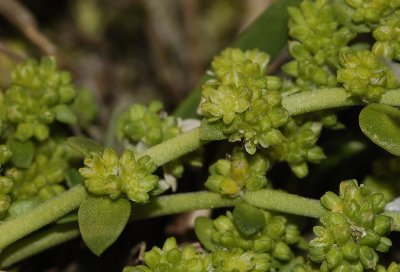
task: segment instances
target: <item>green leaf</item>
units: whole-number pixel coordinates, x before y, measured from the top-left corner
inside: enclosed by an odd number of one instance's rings
[[[288,39],[288,32],[287,23],[289,16],[287,9],[288,6],[298,6],[301,0],[282,0],[278,1],[275,1],[241,34],[237,41],[229,46],[244,50],[257,48],[270,54],[272,60],[276,58],[281,50],[285,47]],[[201,98],[201,86],[210,78],[208,75],[204,74],[187,98],[183,101],[175,111],[174,115],[184,118],[198,118],[196,110]]]
[[[52,109],[56,116],[56,120],[62,123],[68,124],[72,125],[77,124],[77,118],[75,114],[70,107],[64,104],[60,104],[52,108]]]
[[[110,246],[115,242],[122,232],[128,221],[131,211],[131,206],[129,201],[125,199],[119,199],[114,201],[107,197],[95,197],[89,196],[81,205],[78,212],[78,219],[80,231],[83,239],[86,244],[93,253],[99,256]]]
[[[380,104],[370,104],[363,109],[360,114],[359,118],[359,122],[361,129],[366,136],[373,142],[387,151],[395,155],[400,156],[400,110],[388,105]]]
[[[195,221],[195,225],[194,227],[195,233],[197,237],[201,243],[207,250],[212,251],[216,250],[217,248],[212,242],[212,241],[211,237],[214,230],[213,224],[213,220],[211,218],[207,217],[197,217]]]
[[[200,130],[200,139],[205,141],[209,141],[222,140],[227,138],[227,137],[223,132],[223,123],[221,122],[214,122],[210,123],[205,119],[203,119],[201,123]]]
[[[245,203],[240,203],[242,204],[237,205],[234,210],[232,214],[233,214],[233,222],[237,228],[243,235],[248,236],[252,235],[261,230],[265,225],[265,217],[262,211],[250,205]]]
[[[104,147],[99,143],[91,139],[83,137],[71,137],[69,138],[68,139],[68,145],[72,148],[86,156],[90,156],[92,154],[90,153],[95,153],[102,154],[104,149]]]
[[[35,148],[33,143],[31,141],[27,141],[23,142],[16,139],[10,137],[7,141],[7,143],[10,147],[11,150],[13,154],[11,160],[11,161],[14,165],[15,166],[19,168],[28,168],[31,164],[34,157],[35,152]]]
[[[65,176],[66,182],[68,187],[71,188],[78,184],[82,183],[84,179],[80,174],[78,170],[74,168],[69,168],[66,172]]]

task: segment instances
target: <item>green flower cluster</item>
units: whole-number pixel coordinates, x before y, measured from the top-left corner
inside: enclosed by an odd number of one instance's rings
[[[376,269],[379,258],[377,252],[387,252],[392,244],[391,240],[385,236],[391,231],[393,222],[392,218],[382,214],[386,202],[383,195],[379,193],[373,193],[365,186],[358,186],[356,180],[349,180],[341,183],[339,196],[331,192],[327,192],[321,199],[322,205],[330,211],[325,214],[321,217],[322,226],[318,226],[314,227],[314,231],[317,237],[310,242],[310,254],[311,260],[321,264],[320,271],[362,271],[365,269]]]
[[[288,10],[290,15],[289,26],[289,35],[296,40],[289,43],[289,51],[294,60],[289,62],[281,68],[284,72],[296,78],[296,84],[303,90],[311,90],[323,86],[332,87],[337,85],[336,74],[336,70],[339,66],[339,56],[340,48],[347,45],[355,36],[355,33],[351,31],[347,28],[339,25],[339,23],[336,19],[330,3],[326,0],[308,1],[302,1],[299,8],[289,7]]]
[[[145,265],[129,266],[124,268],[123,272],[184,272],[188,271],[199,272],[207,272],[211,271],[226,272],[258,272],[269,271],[269,267],[267,255],[239,249],[229,251],[221,250],[213,252],[209,254],[198,252],[194,246],[190,245],[186,245],[181,249],[178,248],[175,238],[171,237],[165,241],[163,248],[154,247],[149,251],[144,254],[144,261]]]
[[[399,272],[400,270],[400,265],[394,262],[393,262],[386,268],[381,265],[378,265],[376,271],[379,272]]]
[[[343,83],[345,89],[353,95],[362,98],[364,101],[369,102],[378,101],[383,93],[387,90],[398,88],[399,84],[396,78],[390,69],[378,59],[378,57],[368,50],[356,51],[349,49],[345,49],[341,51],[340,58],[340,62],[342,66],[337,72],[338,81]]]
[[[373,32],[373,36],[376,41],[372,48],[373,53],[378,56],[382,56],[388,59],[394,59],[400,61],[400,9],[389,17],[383,19],[379,26],[375,28]]]
[[[294,120],[285,125],[282,130],[284,135],[287,140],[283,143],[268,150],[268,156],[279,161],[286,161],[295,175],[300,178],[302,178],[308,175],[308,169],[307,162],[315,163],[319,163],[321,160],[326,158],[322,148],[316,145],[318,139],[322,128],[322,123],[309,121],[300,126],[299,127]]]
[[[163,104],[159,101],[154,101],[147,107],[140,104],[134,104],[127,109],[122,115],[119,121],[118,128],[118,137],[121,139],[128,139],[132,144],[137,145],[139,142],[147,148],[179,135],[181,131],[178,126],[178,120],[174,117],[167,117],[165,112],[163,110]]]
[[[251,213],[251,218],[247,218],[243,221],[234,211],[233,215],[229,212],[225,215],[220,216],[214,220],[207,217],[201,217],[196,220],[196,234],[203,245],[212,252],[224,250],[233,251],[239,249],[248,252],[252,252],[260,254],[264,254],[267,267],[273,271],[277,270],[294,258],[294,254],[291,247],[300,245],[303,241],[299,231],[296,225],[289,223],[285,217],[274,215],[269,212],[259,210],[261,216],[263,216],[261,224],[258,224],[257,213]],[[255,226],[250,226],[252,220]]]
[[[162,249],[158,247],[154,247],[149,251],[144,254],[144,261],[145,265],[141,265],[133,267],[128,267],[124,268],[123,272],[184,272],[189,271],[198,272],[209,271],[212,266],[211,259],[207,255],[199,253],[194,246],[189,245],[185,245],[183,249],[179,249],[175,238],[171,237],[166,240]]]
[[[375,25],[380,22],[381,19],[389,15],[393,12],[400,7],[400,1],[396,0],[346,0],[347,4],[354,9],[353,13],[352,13],[351,17],[354,22],[358,24]]]
[[[151,160],[148,155],[136,160],[133,151],[125,150],[120,159],[114,150],[110,148],[106,148],[102,154],[93,153],[90,157],[85,158],[84,163],[87,166],[79,169],[80,174],[85,178],[84,184],[90,193],[101,195],[108,195],[112,199],[116,199],[120,197],[122,193],[126,194],[128,198],[135,202],[146,202],[149,198],[149,192],[157,188],[158,184],[158,176],[150,174],[158,168]]]
[[[127,148],[133,147],[136,152],[140,152],[155,145],[159,144],[180,134],[183,132],[181,127],[184,126],[184,122],[179,118],[172,116],[168,116],[164,110],[163,105],[160,101],[154,101],[147,107],[140,104],[132,104],[121,116],[118,123],[117,133],[119,140],[126,140]],[[163,166],[163,169],[166,176],[171,175],[174,177],[181,177],[184,171],[184,167],[183,162],[193,166],[198,167],[202,165],[201,157],[199,151],[197,151],[178,159],[170,162]]]
[[[12,192],[12,196],[13,200],[20,200],[39,197],[42,201],[49,199],[66,190],[62,184],[65,179],[66,173],[69,168],[69,162],[73,155],[72,155],[70,150],[66,143],[52,140],[47,140],[39,147],[31,164],[27,169],[12,167],[5,170],[5,177],[11,180],[14,185]]]
[[[49,125],[56,120],[63,123],[72,124],[76,123],[77,119],[70,107],[71,102],[75,99],[76,91],[72,85],[69,73],[65,72],[61,72],[57,70],[56,63],[53,58],[43,58],[40,64],[34,60],[29,61],[18,66],[13,73],[10,87],[5,91],[4,100],[6,121],[15,126],[15,138],[24,141],[32,137],[40,141],[45,140],[49,135]]]
[[[250,191],[256,191],[266,186],[267,182],[266,173],[269,167],[269,161],[262,155],[258,153],[252,156],[247,155],[241,148],[235,148],[231,157],[227,159],[220,159],[209,168],[210,175],[204,185],[211,191],[225,195],[235,196],[241,193],[244,188]]]
[[[264,76],[270,59],[268,54],[255,50],[248,51],[244,52],[238,49],[226,49],[212,61],[213,74],[217,77],[202,86],[202,93],[203,101],[201,105],[201,111],[210,123],[218,122],[222,124],[224,134],[228,137],[230,142],[240,141],[244,138],[244,144],[247,152],[251,154],[255,154],[257,146],[267,147],[281,143],[285,139],[277,128],[285,124],[289,119],[288,111],[281,106],[282,98],[279,90],[282,84],[280,78]]]

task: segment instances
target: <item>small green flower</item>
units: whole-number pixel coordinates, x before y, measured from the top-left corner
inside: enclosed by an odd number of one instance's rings
[[[151,174],[157,168],[148,155],[136,160],[133,152],[128,150],[124,151],[123,155],[119,158],[113,149],[106,148],[102,155],[94,153],[89,157],[85,158],[84,163],[87,166],[79,169],[80,174],[85,178],[85,185],[90,193],[102,195],[108,195],[113,199],[119,198],[122,193],[126,194],[128,198],[135,202],[146,202],[149,198],[149,192],[155,189],[158,185],[158,177]]]
[[[227,125],[231,124],[235,118],[236,114],[240,114],[249,109],[250,105],[250,101],[252,93],[250,89],[243,88],[237,87],[233,84],[226,85],[222,85],[217,83],[211,83],[203,85],[202,90],[203,97],[205,100],[205,102],[201,104],[201,110],[211,123],[221,119]]]
[[[205,184],[206,187],[212,191],[225,195],[234,196],[238,195],[244,189],[251,191],[255,191],[265,187],[267,183],[266,172],[269,167],[269,161],[259,153],[253,156],[246,155],[241,148],[235,148],[230,159],[221,159],[219,160],[209,168],[210,175]]]
[[[345,89],[353,95],[359,97],[365,101],[368,102],[378,101],[383,93],[384,93],[388,90],[397,88],[399,84],[396,79],[391,70],[385,65],[371,52],[367,50],[359,51],[355,51],[348,49],[342,50],[340,60],[342,67],[338,70],[337,75],[338,81],[343,83]]]

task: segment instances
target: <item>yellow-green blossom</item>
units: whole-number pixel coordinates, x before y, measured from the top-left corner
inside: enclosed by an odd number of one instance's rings
[[[102,195],[109,195],[110,198],[115,199],[120,197],[123,192],[128,198],[136,202],[146,202],[149,198],[149,192],[158,187],[158,177],[151,174],[157,168],[148,155],[136,160],[133,152],[129,150],[124,151],[123,155],[119,158],[113,149],[106,148],[102,155],[94,153],[89,157],[85,158],[84,163],[87,166],[79,169],[80,174],[85,178],[84,184],[90,193]]]

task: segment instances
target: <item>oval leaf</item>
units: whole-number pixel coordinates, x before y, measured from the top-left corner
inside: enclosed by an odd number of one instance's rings
[[[384,149],[391,153],[395,155],[400,156],[400,110],[390,106],[382,104],[370,104],[363,109],[360,114],[359,118],[359,122],[361,129],[366,136],[373,142]]]
[[[243,235],[248,236],[254,234],[262,229],[265,225],[265,218],[264,213],[260,210],[246,203],[243,203],[236,206],[232,214],[233,216],[233,222],[237,228]]]
[[[84,241],[91,251],[98,256],[102,254],[107,248],[113,244],[120,235],[127,223],[131,212],[131,206],[128,200],[124,199],[119,199],[115,201],[105,197],[93,197],[89,196],[80,206],[78,213],[78,221],[81,234]]]
[[[99,143],[91,139],[83,137],[72,137],[68,138],[68,145],[72,148],[86,156],[90,156],[93,152],[95,153],[102,154],[104,149],[104,147]]]
[[[203,246],[210,251],[214,251],[218,248],[212,243],[212,241],[211,237],[214,230],[213,224],[213,220],[211,218],[207,217],[197,217],[195,221],[195,228],[194,226],[195,233],[197,237]]]
[[[31,141],[27,141],[23,142],[16,139],[10,137],[7,141],[7,143],[10,147],[11,150],[13,154],[11,160],[11,161],[16,167],[21,168],[28,168],[31,164],[35,153],[35,149],[34,145]]]

